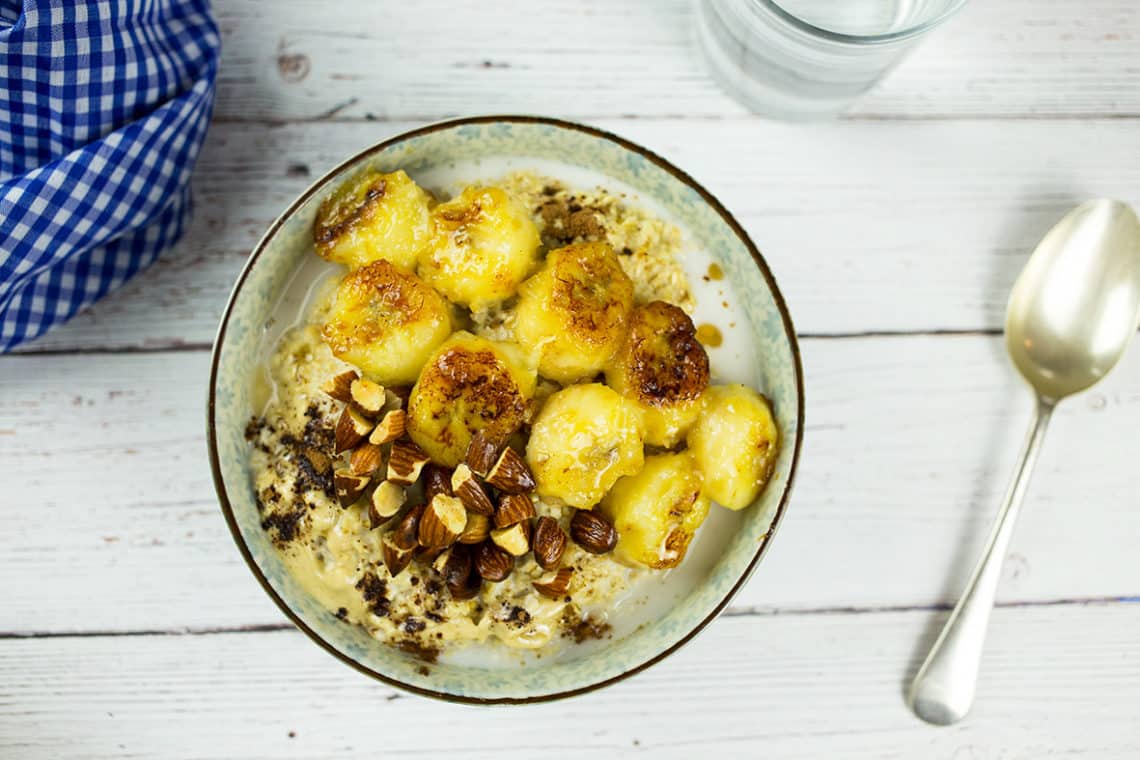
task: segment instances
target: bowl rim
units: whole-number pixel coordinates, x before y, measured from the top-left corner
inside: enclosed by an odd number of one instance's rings
[[[221,508],[231,534],[245,562],[265,592],[293,624],[327,652],[358,671],[385,684],[423,696],[455,703],[486,705],[543,703],[580,695],[620,682],[664,660],[702,632],[727,606],[752,575],[769,546],[787,510],[798,465],[804,431],[804,393],[802,361],[795,329],[783,296],[768,265],[749,235],[721,202],[692,177],[655,152],[606,130],[562,119],[530,115],[484,115],[443,120],[405,131],[369,146],[341,162],[310,184],[272,223],[253,248],[228,297],[212,348],[207,403],[206,439],[213,482]],[[375,154],[414,137],[467,125],[497,123],[538,124],[581,133],[611,142],[650,161],[698,194],[718,215],[744,245],[767,284],[779,312],[792,354],[797,404],[796,426],[789,470],[773,519],[747,566],[727,593],[706,615],[674,643],[644,661],[617,674],[583,686],[548,693],[518,697],[482,697],[461,695],[411,684],[368,667],[337,648],[306,623],[272,587],[243,538],[221,474],[216,422],[216,394],[221,351],[234,305],[250,272],[278,230],[334,176]]]

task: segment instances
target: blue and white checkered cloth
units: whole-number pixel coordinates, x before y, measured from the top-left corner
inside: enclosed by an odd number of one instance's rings
[[[203,140],[212,109],[220,40],[206,0],[0,0],[0,353],[37,336],[114,289],[150,263],[180,236],[189,213],[189,176]]]

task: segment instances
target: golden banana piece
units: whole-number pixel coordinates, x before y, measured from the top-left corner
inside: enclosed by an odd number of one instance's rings
[[[313,235],[317,253],[323,258],[355,269],[383,258],[409,272],[414,271],[421,252],[432,240],[432,228],[429,210],[430,196],[402,171],[385,174],[372,170],[345,182],[320,206],[314,226]]]
[[[382,385],[408,384],[414,381],[430,355],[452,332],[450,306],[442,296],[417,277],[382,259],[349,273],[340,281],[328,320],[323,329],[323,338],[337,357],[358,367],[363,373]]]
[[[539,355],[539,375],[567,384],[589,378],[600,372],[621,344],[625,336],[627,319],[633,304],[633,284],[623,270],[612,248],[604,242],[585,242],[564,247],[550,252],[542,269],[520,287],[515,326],[516,339],[525,349]]]
[[[657,569],[677,567],[684,558],[689,544],[708,513],[711,501],[702,492],[702,477],[689,451],[676,454],[664,454],[647,457],[640,473],[619,479],[599,505],[598,510],[614,523],[618,536],[615,554],[621,560]]]
[[[492,440],[503,441],[523,423],[529,401],[535,390],[536,376],[534,368],[529,366],[516,346],[492,341],[460,330],[443,343],[429,359],[411,393],[408,405],[407,430],[412,440],[426,452],[436,464],[454,467],[464,460],[468,447],[475,432],[485,429]]]
[[[512,296],[535,265],[540,241],[538,230],[525,207],[502,189],[495,187],[468,187],[459,196],[434,208],[432,213],[435,235],[432,245],[421,254],[419,274],[452,301],[478,311]]]
[[[591,509],[620,477],[638,472],[644,463],[641,418],[633,404],[603,384],[583,384],[570,386],[550,396],[533,422],[525,456],[537,482],[537,492],[542,496],[558,499],[579,509]]]
[[[739,510],[748,506],[757,498],[768,480],[778,452],[779,432],[767,400],[757,392],[743,385],[712,386],[706,392],[704,409],[687,435],[688,446],[704,476],[704,491],[714,501],[730,509]]]
[[[606,368],[606,382],[619,393],[635,402],[643,414],[647,444],[671,448],[679,442],[700,413],[702,396],[709,383],[709,361],[706,351],[696,337],[696,330],[688,314],[676,306],[662,301],[654,301],[634,309],[629,320],[629,328],[625,341]]]

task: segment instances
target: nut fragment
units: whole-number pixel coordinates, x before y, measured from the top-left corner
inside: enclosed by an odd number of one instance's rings
[[[412,388],[406,385],[401,385],[397,386],[390,386],[385,389],[387,401],[393,408],[402,409],[406,409],[408,404]]]
[[[424,469],[424,478],[425,500],[429,502],[438,494],[453,495],[451,484],[451,473],[449,469],[430,462]]]
[[[339,454],[355,447],[373,430],[373,423],[361,411],[350,404],[342,412],[335,429],[335,453]]]
[[[399,575],[410,563],[413,557],[414,550],[410,548],[405,549],[398,546],[393,535],[388,535],[382,541],[382,551],[384,563],[392,577]]]
[[[384,481],[378,485],[373,492],[370,500],[368,513],[372,530],[385,523],[396,514],[404,504],[406,496],[403,488],[389,481]]]
[[[468,545],[456,544],[437,560],[433,566],[439,571],[448,589],[454,597],[458,594],[462,599],[473,571],[472,550]]]
[[[500,452],[500,445],[491,438],[484,429],[475,432],[468,447],[465,457],[466,464],[472,471],[481,477],[486,477],[497,460]]]
[[[327,395],[337,401],[348,403],[352,401],[351,392],[351,386],[353,382],[359,378],[358,373],[352,370],[348,370],[327,380],[320,388]]]
[[[424,467],[429,461],[428,455],[415,444],[409,441],[398,441],[393,443],[390,451],[387,469],[387,479],[401,485],[410,486],[417,481]]]
[[[490,534],[491,540],[497,545],[512,555],[518,557],[525,555],[530,550],[530,534],[529,525],[523,521],[506,528],[492,530]]]
[[[507,447],[502,451],[494,465],[488,473],[486,479],[488,484],[506,493],[522,493],[534,490],[536,483],[530,469],[522,458],[514,449]]]
[[[467,521],[465,528],[458,538],[458,541],[463,544],[476,544],[481,542],[489,537],[490,527],[490,518],[484,515],[468,512]]]
[[[461,499],[443,494],[437,494],[428,504],[420,521],[418,532],[418,542],[426,548],[444,548],[454,543],[466,525],[466,512]]]
[[[603,554],[612,550],[617,542],[617,534],[613,525],[606,519],[591,511],[580,510],[575,512],[570,524],[570,535],[573,540],[586,551],[595,554]]]
[[[384,387],[372,381],[363,378],[359,378],[351,382],[350,393],[352,400],[362,411],[371,416],[377,415],[384,406],[386,399]]]
[[[534,517],[536,513],[534,505],[529,495],[525,494],[505,494],[500,498],[498,507],[494,515],[495,528],[504,528]]]
[[[370,480],[369,476],[363,475],[355,475],[350,470],[339,469],[334,472],[334,488],[338,501],[342,507],[348,507],[355,503],[363,493]]]
[[[418,534],[420,521],[425,509],[425,504],[417,504],[402,517],[390,534],[394,545],[398,548],[410,551],[416,548],[418,544]]]
[[[464,463],[460,463],[453,472],[450,485],[454,494],[462,500],[467,510],[473,513],[488,516],[494,514],[494,506],[482,485],[478,482],[469,466]]]
[[[352,451],[349,464],[351,470],[354,474],[371,476],[383,466],[383,454],[381,448],[377,445],[365,442],[361,444]]]
[[[549,570],[557,567],[563,555],[567,541],[567,536],[556,520],[552,517],[543,515],[536,520],[532,541],[532,546],[536,562],[544,569]]]
[[[374,444],[384,444],[394,441],[406,432],[406,412],[402,409],[394,409],[386,412],[369,437],[369,441]]]
[[[533,582],[534,588],[541,594],[552,599],[561,599],[565,597],[569,584],[574,572],[572,568],[566,567],[560,569],[552,576]]]
[[[476,547],[474,560],[475,568],[480,577],[491,582],[499,582],[507,578],[513,569],[514,559],[511,555],[490,541],[485,541]]]

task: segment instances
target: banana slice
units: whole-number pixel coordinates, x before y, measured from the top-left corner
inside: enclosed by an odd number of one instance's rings
[[[600,383],[570,386],[550,396],[533,422],[525,456],[537,482],[537,491],[542,496],[558,499],[579,509],[591,509],[620,477],[638,472],[644,461],[640,415],[630,402]]]
[[[748,506],[757,498],[769,478],[778,452],[779,432],[767,400],[755,391],[743,385],[713,386],[706,391],[705,408],[687,435],[688,446],[704,476],[704,491],[714,501],[730,509],[739,510]]]
[[[696,330],[689,316],[680,308],[662,301],[653,301],[634,310],[629,320],[628,334],[623,344],[606,368],[606,382],[622,395],[634,401],[642,411],[646,430],[646,443],[667,448],[675,447],[701,411],[701,397],[709,383],[709,361],[706,351],[696,337]]]
[[[325,341],[336,356],[356,366],[372,379],[384,385],[408,384],[414,381],[430,355],[451,333],[452,323],[449,305],[442,296],[417,277],[398,268],[388,261],[382,259],[347,274],[337,288],[335,300],[322,333]]]
[[[468,187],[459,196],[434,208],[431,212],[436,234],[432,246],[420,256],[420,275],[452,301],[476,310],[484,309],[513,295],[518,286],[534,267],[540,238],[537,228],[523,205],[498,187]]]
[[[615,526],[618,536],[615,554],[621,560],[657,569],[676,567],[684,559],[689,543],[708,514],[711,501],[702,492],[702,477],[689,452],[666,454],[647,457],[642,470],[637,474],[619,479],[601,502],[599,509]]]
[[[402,171],[385,174],[375,171],[369,171],[342,184],[320,207],[313,230],[316,251],[321,257],[354,269],[380,259],[385,259],[408,271],[414,271],[421,251],[430,243],[433,234],[429,210],[430,196]]]
[[[557,249],[549,254],[541,271],[522,284],[516,312],[515,329],[516,339],[523,347],[539,356],[539,373],[543,376],[567,384],[591,377],[600,371],[624,340],[627,318],[633,305],[633,286],[610,246],[603,242],[586,242]]]
[[[536,370],[529,365],[515,345],[491,341],[460,330],[444,343],[430,358],[409,397],[407,428],[410,437],[438,464],[453,467],[463,461],[472,437],[477,430],[486,430],[493,440],[503,441],[523,423],[536,382]]]

